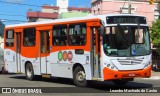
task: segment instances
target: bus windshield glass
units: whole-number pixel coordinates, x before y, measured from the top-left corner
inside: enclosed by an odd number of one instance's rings
[[[103,37],[103,48],[106,55],[111,56],[130,57],[128,56],[139,56],[148,55],[150,54],[149,31],[147,26],[113,26],[111,27],[106,27],[106,31],[104,36]]]

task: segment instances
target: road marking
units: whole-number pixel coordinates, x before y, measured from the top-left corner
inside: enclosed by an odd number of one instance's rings
[[[142,79],[153,80],[160,80],[160,77],[158,76],[152,76],[149,78],[144,78]]]

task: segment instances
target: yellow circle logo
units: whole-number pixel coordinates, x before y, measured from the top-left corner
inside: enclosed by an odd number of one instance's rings
[[[65,50],[63,53],[63,60],[66,61],[67,59],[67,52]]]

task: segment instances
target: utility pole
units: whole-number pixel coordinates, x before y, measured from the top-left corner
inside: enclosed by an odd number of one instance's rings
[[[131,4],[130,0],[128,0],[128,13],[131,14]]]

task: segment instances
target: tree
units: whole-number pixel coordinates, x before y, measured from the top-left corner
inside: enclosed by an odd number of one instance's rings
[[[150,35],[152,40],[153,45],[157,47],[157,50],[156,50],[160,55],[160,48],[159,50],[160,44],[160,20],[158,19],[152,23],[151,31]]]
[[[4,31],[5,26],[0,20],[0,37],[4,38],[3,37]]]

